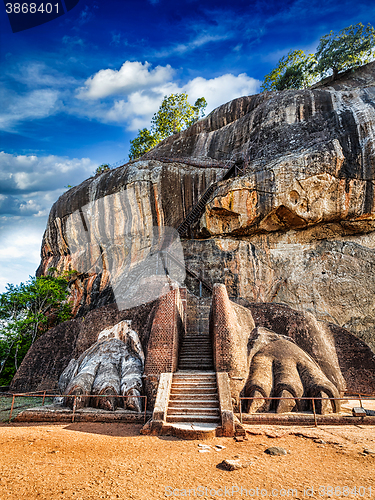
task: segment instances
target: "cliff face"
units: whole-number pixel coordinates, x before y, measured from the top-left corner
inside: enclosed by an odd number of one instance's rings
[[[61,272],[65,270],[77,270],[79,275],[74,280],[72,286],[75,313],[82,315],[85,311],[104,305],[115,300],[111,286],[116,279],[120,279],[124,269],[135,269],[139,262],[150,257],[158,246],[159,234],[155,234],[154,227],[176,227],[183,220],[191,206],[196,203],[201,195],[216,179],[219,168],[202,168],[180,163],[152,161],[139,161],[87,180],[79,186],[62,195],[52,208],[42,245],[42,260],[37,274],[45,274],[49,267],[55,267]],[[148,259],[155,266],[155,260]]]
[[[139,247],[107,252],[112,266],[103,265],[103,242],[118,240],[135,232],[146,234],[155,226],[177,227],[208,186],[222,174],[219,162],[239,166],[239,176],[218,182],[194,231],[199,239],[183,241],[185,261],[190,269],[210,283],[225,283],[230,296],[240,296],[252,302],[282,302],[298,310],[312,312],[316,317],[345,327],[368,343],[375,351],[375,340],[373,336],[375,284],[373,269],[375,265],[375,206],[374,193],[375,171],[375,62],[345,76],[337,82],[306,90],[267,93],[237,99],[222,106],[184,132],[168,138],[138,161],[89,180],[64,194],[52,208],[43,242],[40,275],[52,266],[62,269],[76,268],[80,274],[73,285],[76,312],[94,308],[114,300],[110,285],[111,273],[139,253]],[[92,228],[89,238],[81,229],[89,219]],[[197,284],[188,277],[187,285],[197,292]]]

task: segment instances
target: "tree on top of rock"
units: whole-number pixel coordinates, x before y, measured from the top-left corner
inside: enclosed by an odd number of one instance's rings
[[[287,56],[283,56],[279,61],[277,66],[270,73],[265,76],[261,89],[270,91],[275,90],[296,89],[305,88],[311,84],[315,76],[313,69],[316,63],[315,57],[311,54],[307,55],[301,50],[295,50],[289,52]]]
[[[178,93],[165,96],[158,110],[154,115],[151,122],[152,124],[150,130],[146,128],[139,130],[136,138],[130,141],[131,145],[129,156],[130,160],[138,158],[154,147],[161,141],[166,138],[187,128],[193,124],[200,118],[204,116],[204,110],[208,104],[204,97],[198,98],[193,106],[187,101],[188,95],[185,93]]]
[[[321,37],[316,53],[307,55],[301,50],[290,51],[287,56],[283,56],[279,61],[277,66],[270,73],[265,76],[264,81],[261,87],[263,91],[294,89],[305,88],[313,84],[319,74],[323,77],[331,75],[333,80],[337,77],[338,73],[367,63],[374,58],[375,36],[375,29],[369,24],[365,27],[361,22],[343,29],[336,35],[333,31]]]
[[[369,23],[366,27],[361,23],[350,26],[340,31],[337,35],[332,31],[328,34],[321,37],[319,46],[315,55],[317,60],[316,70],[322,76],[329,76],[326,74],[332,71],[333,80],[337,77],[338,73],[353,68],[357,67],[368,62],[373,59],[373,50],[375,46],[375,30]]]

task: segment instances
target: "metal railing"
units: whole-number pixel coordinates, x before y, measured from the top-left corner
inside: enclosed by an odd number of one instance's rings
[[[315,405],[315,401],[322,401],[326,402],[339,401],[350,401],[358,399],[361,408],[363,408],[362,400],[368,400],[375,401],[375,395],[366,395],[357,393],[355,394],[350,394],[340,398],[333,398],[311,397],[260,397],[262,396],[254,397],[239,397],[240,421],[242,425],[243,421],[242,413],[248,413],[242,411],[242,400],[262,400],[266,402],[274,400],[293,400],[297,402],[305,400],[312,402],[312,406],[314,418],[315,427],[317,427],[317,418]],[[270,412],[263,412],[266,413],[272,413]],[[251,414],[254,415],[254,413]]]
[[[77,409],[77,398],[103,398],[125,399],[132,398],[143,399],[144,401],[143,421],[146,422],[147,408],[147,396],[141,395],[137,396],[131,395],[110,395],[106,394],[98,395],[89,394],[85,395],[65,395],[53,393],[50,391],[45,390],[43,391],[38,391],[30,393],[13,393],[15,394],[6,393],[0,394],[0,398],[12,398],[11,406],[8,408],[0,409],[0,412],[10,411],[9,416],[7,420],[10,422],[15,409],[30,408],[30,403],[24,404],[20,406],[15,406],[16,398],[42,398],[42,402],[41,406],[45,406],[45,402],[46,398],[74,398],[72,409],[72,423],[74,423]],[[134,412],[135,415],[138,412]]]

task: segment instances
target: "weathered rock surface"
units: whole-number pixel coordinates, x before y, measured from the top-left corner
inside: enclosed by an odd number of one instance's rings
[[[297,310],[311,312],[319,319],[329,321],[348,329],[375,349],[373,329],[375,323],[374,310],[375,282],[373,278],[375,238],[374,184],[375,180],[375,62],[343,75],[335,82],[328,81],[316,88],[298,91],[274,92],[236,99],[218,108],[184,132],[168,138],[138,161],[88,180],[64,194],[53,207],[43,242],[41,265],[38,272],[42,274],[52,265],[60,270],[80,266],[79,273],[72,286],[75,308],[82,315],[89,310],[114,301],[110,272],[102,263],[101,243],[111,240],[118,241],[123,235],[161,225],[177,227],[206,188],[221,175],[220,163],[232,165],[236,162],[244,168],[244,174],[237,178],[219,182],[206,207],[195,231],[204,239],[183,241],[185,259],[188,267],[211,284],[218,282],[225,283],[231,296],[241,296],[250,301],[282,302]],[[68,219],[90,205],[95,207],[91,213],[95,233],[83,253],[78,229],[72,245],[67,234]],[[120,250],[117,244],[111,268],[122,268],[128,252],[133,257],[138,249]],[[189,289],[198,292],[196,279],[187,275]]]
[[[223,470],[232,471],[241,469],[249,467],[251,464],[251,462],[245,461],[238,459],[226,459],[217,465],[218,468]]]
[[[72,358],[59,379],[59,391],[65,395],[65,406],[81,408],[89,406],[114,411],[117,407],[121,407],[139,412],[142,408],[140,395],[143,389],[142,376],[144,369],[144,352],[137,333],[131,329],[131,320],[123,320],[112,327],[99,332],[98,340],[77,359]]]
[[[116,301],[115,283],[125,267],[131,270],[128,281],[142,281],[136,266],[159,252],[152,236],[153,228],[168,226],[177,228],[208,187],[224,175],[223,165],[241,167],[240,176],[217,182],[201,216],[191,228],[197,239],[184,239],[182,243],[187,270],[186,283],[190,291],[199,292],[198,275],[208,284],[221,283],[226,285],[229,295],[252,312],[255,326],[267,328],[278,334],[303,339],[305,331],[319,332],[323,321],[347,387],[353,390],[374,389],[375,261],[375,62],[332,81],[324,82],[312,89],[267,93],[236,99],[220,107],[185,131],[167,139],[140,160],[88,180],[64,194],[52,208],[42,246],[42,260],[37,273],[44,274],[52,265],[60,271],[76,269],[71,285],[75,314],[87,319],[70,322],[67,330],[62,326],[53,329],[40,339],[27,356],[13,382],[13,389],[42,388],[53,383],[72,357],[76,359],[97,340],[98,332],[124,319],[142,318],[143,324],[138,331],[144,349],[150,326],[152,305],[146,304],[132,310],[114,312],[108,305]],[[150,272],[137,294],[144,294],[145,302],[153,299],[153,287],[158,287],[159,261],[150,258],[156,277],[150,281]],[[309,341],[310,348],[296,343],[319,364],[328,379],[332,380],[316,354],[322,346]],[[113,321],[102,321],[94,312],[102,306],[113,315]],[[89,314],[96,318],[96,326],[85,326]],[[56,360],[46,355],[52,344]],[[44,362],[36,367],[38,351]],[[62,336],[66,338],[60,348],[57,339]]]
[[[154,252],[152,234],[155,227],[175,227],[181,222],[191,207],[210,184],[214,182],[220,169],[216,168],[202,168],[176,163],[147,162],[139,161],[90,179],[61,196],[52,208],[42,245],[42,261],[37,273],[44,274],[50,266],[57,267],[59,271],[75,269],[79,272],[72,284],[72,292],[75,313],[82,315],[89,310],[102,306],[115,300],[110,282],[123,272],[126,267],[131,267]]]
[[[287,454],[287,452],[284,448],[280,447],[270,447],[265,450],[265,453],[274,456],[282,456]]]
[[[311,314],[298,312],[282,304],[272,303],[248,303],[243,299],[237,299],[238,304],[230,301],[223,285],[214,285],[210,322],[210,327],[213,343],[216,370],[229,373],[232,399],[238,404],[239,396],[251,398],[243,402],[243,409],[253,412],[273,410],[279,412],[292,411],[296,405],[298,410],[311,409],[311,401],[300,402],[297,398],[338,398],[346,391],[353,393],[371,394],[375,392],[375,355],[368,346],[348,331],[333,324],[319,321]],[[332,411],[339,412],[339,402],[316,401],[316,409],[318,413],[326,413]],[[266,397],[283,397],[291,399],[273,403]]]

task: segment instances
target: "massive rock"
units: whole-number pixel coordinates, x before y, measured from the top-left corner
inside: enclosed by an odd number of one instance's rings
[[[71,285],[76,317],[84,317],[90,310],[115,302],[114,284],[121,269],[147,259],[154,250],[150,235],[155,227],[178,227],[208,187],[215,183],[202,213],[194,223],[190,232],[196,239],[184,238],[182,242],[187,273],[185,282],[191,291],[200,294],[199,276],[208,285],[224,283],[230,296],[252,304],[266,302],[288,306],[339,328],[344,327],[375,350],[374,324],[375,206],[374,192],[375,172],[375,63],[371,63],[332,82],[327,81],[314,88],[296,91],[272,92],[236,99],[220,107],[185,131],[166,139],[141,159],[90,179],[65,193],[52,208],[42,246],[42,259],[38,273],[45,274],[52,265],[60,271],[76,269]],[[140,234],[129,242],[128,235]]]
[[[115,304],[100,307],[89,312],[85,316],[65,322],[49,330],[36,341],[26,355],[11,384],[11,390],[15,392],[22,392],[47,390],[58,393],[58,383],[60,376],[71,360],[80,358],[84,352],[97,342],[100,332],[114,326],[124,320],[131,320],[133,329],[138,333],[143,350],[146,350],[154,314],[155,302],[150,302],[136,308],[120,311]]]
[[[125,268],[131,269],[141,261],[148,258],[154,252],[152,236],[156,227],[176,227],[184,218],[192,205],[196,202],[207,187],[215,181],[220,169],[216,167],[208,168],[189,166],[183,163],[164,163],[157,161],[140,161],[117,169],[88,180],[62,195],[52,208],[42,245],[42,260],[37,274],[45,274],[50,267],[56,267],[60,272],[73,269],[77,271],[71,284],[75,314],[84,315],[87,311],[115,301],[110,282],[123,273]]]

